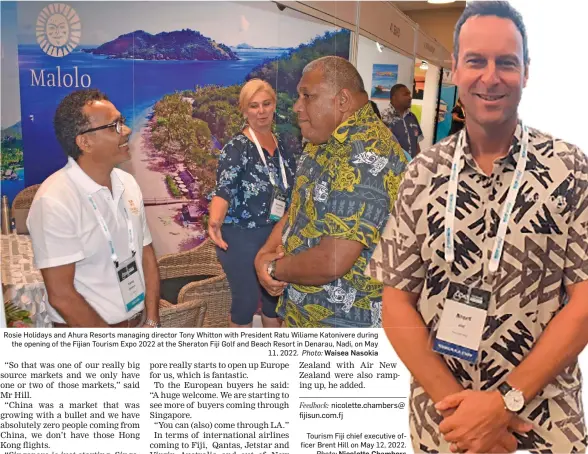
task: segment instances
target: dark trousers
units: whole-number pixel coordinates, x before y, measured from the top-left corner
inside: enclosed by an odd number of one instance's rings
[[[257,253],[265,243],[274,226],[267,226],[251,229],[246,229],[231,225],[223,225],[221,230],[224,241],[228,244],[228,250],[224,251],[217,247],[217,256],[223,268],[230,286],[232,298],[231,317],[232,322],[239,325],[246,325],[251,323],[261,297],[262,305],[262,311],[265,316],[271,318],[277,318],[276,307],[278,299],[268,294],[258,281],[254,265],[254,260]]]

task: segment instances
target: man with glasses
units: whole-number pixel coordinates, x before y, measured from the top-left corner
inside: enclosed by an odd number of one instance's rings
[[[130,159],[128,139],[132,130],[125,125],[122,115],[104,94],[94,89],[75,91],[65,97],[58,106],[54,119],[54,126],[57,138],[68,157],[67,165],[47,178],[37,192],[26,221],[32,240],[36,266],[41,270],[47,290],[49,305],[48,312],[56,327],[159,327],[159,274],[140,189],[133,176],[115,167]]]
[[[470,1],[455,28],[453,74],[467,117],[465,128],[418,155],[409,166],[389,222],[369,266],[368,275],[383,282],[383,327],[392,345],[413,376],[410,399],[410,429],[415,452],[511,452],[516,449],[544,453],[585,452],[587,440],[582,401],[582,380],[577,358],[588,340],[588,158],[578,147],[526,125],[518,116],[518,106],[529,75],[530,60],[523,17],[507,2]]]

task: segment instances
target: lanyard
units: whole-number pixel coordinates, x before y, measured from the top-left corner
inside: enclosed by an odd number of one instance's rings
[[[273,176],[267,164],[264,153],[258,140],[252,128],[249,126],[249,131],[252,137],[262,161],[268,171],[270,181],[273,186],[277,186]],[[276,152],[277,152],[281,170],[282,178],[285,189],[289,189],[288,188],[287,178],[284,164],[279,151],[278,144],[274,136],[274,140],[276,143]]]
[[[523,131],[520,149],[520,154],[506,200],[501,214],[500,221],[495,242],[489,264],[489,270],[492,274],[496,272],[500,261],[508,226],[515,204],[516,200],[524,175],[528,154],[529,133],[526,127],[521,125]],[[455,211],[457,200],[457,194],[459,170],[460,162],[465,144],[466,133],[465,128],[461,130],[455,151],[448,188],[448,193],[446,205],[445,228],[445,258],[448,263],[454,262],[454,237]]]
[[[95,202],[91,194],[87,196],[94,210],[94,212],[98,221],[101,226],[110,248],[111,258],[117,269],[118,267],[118,257],[115,250],[113,240],[111,234],[105,221],[102,215],[99,211]],[[132,224],[125,206],[124,210],[127,226],[129,245],[129,249],[132,253],[133,258],[136,252],[136,249],[134,245],[134,236]]]

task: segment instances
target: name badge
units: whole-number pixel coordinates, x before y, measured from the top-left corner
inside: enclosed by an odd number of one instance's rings
[[[269,219],[272,221],[277,222],[284,216],[286,207],[287,199],[286,194],[278,188],[274,188],[272,199]]]
[[[433,343],[433,350],[438,353],[474,363],[478,360],[479,349],[487,315],[490,299],[490,292],[454,283],[450,283],[447,296],[437,332],[437,336]]]
[[[134,256],[121,264],[116,270],[119,282],[119,285],[125,306],[126,312],[130,311],[145,300],[145,290]]]

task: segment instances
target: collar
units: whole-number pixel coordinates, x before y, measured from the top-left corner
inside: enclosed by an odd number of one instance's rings
[[[520,155],[521,143],[523,133],[522,120],[519,119],[514,133],[512,137],[510,147],[507,155],[497,161],[501,164],[505,165],[510,164],[515,168],[517,164]],[[466,128],[463,128],[460,134],[466,134],[466,139],[463,150],[460,165],[460,170],[461,172],[466,164],[478,172],[482,173],[471,153],[471,149],[467,135]],[[459,146],[460,141],[459,136],[455,147]],[[532,142],[532,136],[530,132],[529,137],[530,142]],[[528,151],[530,153],[532,148],[530,145]]]
[[[68,161],[65,167],[67,173],[77,186],[81,188],[85,194],[92,195],[104,189],[109,190],[104,186],[100,185],[87,175],[73,158],[68,157]],[[124,191],[124,185],[116,171],[114,168],[111,173],[111,179],[113,194],[115,198]]]
[[[393,116],[398,116],[396,117],[404,118],[411,112],[410,108],[406,110],[404,114],[401,115],[399,111],[398,112],[390,102],[390,109]]]
[[[333,138],[339,143],[343,143],[351,136],[366,125],[368,125],[373,122],[379,120],[368,101],[368,102],[355,112],[346,120],[339,125],[332,134],[331,137],[327,143],[331,142]]]

